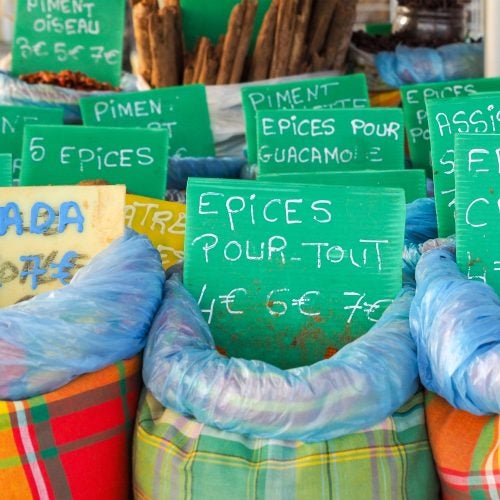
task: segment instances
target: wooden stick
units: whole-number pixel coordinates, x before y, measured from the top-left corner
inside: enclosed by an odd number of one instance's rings
[[[353,0],[349,2],[339,2],[335,10],[327,39],[325,54],[325,69],[330,69],[338,71],[343,71],[345,67],[346,56],[349,49],[353,27],[356,20],[356,12],[357,0]]]
[[[249,81],[263,80],[268,78],[274,49],[274,41],[276,28],[279,0],[273,0],[265,15],[257,38],[248,76]]]
[[[201,37],[198,42],[194,62],[194,71],[192,81],[192,83],[199,83],[203,67],[207,58],[207,54],[211,46],[210,40],[206,37]]]
[[[174,16],[175,42],[175,50],[177,65],[177,73],[180,81],[184,70],[184,39],[182,19],[182,13],[180,5],[178,0],[168,0],[169,8],[173,10]]]
[[[207,65],[207,69],[204,83],[207,85],[215,85],[220,64],[223,46],[224,44],[224,36],[222,35],[217,43],[210,52]]]
[[[269,73],[269,78],[276,78],[286,75],[289,63],[295,28],[296,15],[298,4],[298,0],[281,0],[279,6],[273,56]]]
[[[152,58],[149,31],[149,17],[156,11],[156,0],[144,0],[135,2],[132,7],[132,17],[138,64],[138,72],[149,84],[151,81],[151,76]]]
[[[157,88],[179,85],[180,81],[176,57],[175,26],[175,15],[172,8],[165,7],[158,13],[153,13],[149,18],[149,24],[150,40],[152,57],[151,86]]]
[[[255,23],[255,19],[258,6],[258,2],[252,0],[245,2],[245,6],[241,32],[236,51],[230,76],[229,83],[238,83],[241,81],[246,59],[250,45]]]
[[[356,1],[354,0],[316,0],[312,15],[309,31],[308,42],[308,55],[311,59],[314,53],[320,54],[323,50],[330,25],[335,8],[338,3],[350,4]]]
[[[191,63],[187,63],[184,68],[183,77],[183,84],[185,85],[192,84],[193,82],[194,71],[194,67]]]
[[[301,72],[301,68],[303,64],[304,58],[306,51],[306,42],[308,33],[308,29],[312,12],[313,0],[303,0],[299,5],[299,10],[296,22],[296,28],[291,50],[290,59],[287,72],[288,75],[295,75]]]
[[[229,19],[227,32],[224,43],[220,67],[218,73],[216,83],[219,84],[225,84],[229,83],[231,77],[232,69],[241,33],[244,16],[248,0],[242,0],[244,1],[233,8]]]

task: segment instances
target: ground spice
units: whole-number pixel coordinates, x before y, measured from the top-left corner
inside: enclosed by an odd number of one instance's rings
[[[28,74],[20,75],[19,79],[29,84],[42,84],[53,85],[66,88],[70,88],[76,90],[101,91],[118,91],[119,89],[107,83],[100,82],[78,71],[63,70],[59,72],[41,71]]]

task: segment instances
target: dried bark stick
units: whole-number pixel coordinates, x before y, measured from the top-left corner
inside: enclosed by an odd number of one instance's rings
[[[216,84],[225,84],[229,83],[232,71],[233,64],[236,54],[241,32],[243,25],[243,21],[247,3],[247,0],[243,0],[243,2],[237,5],[232,9],[228,24],[228,28],[224,43],[220,67],[219,69]]]
[[[325,44],[326,38],[331,22],[335,8],[337,4],[346,4],[357,3],[350,0],[316,0],[309,29],[308,52],[309,58],[314,54],[320,54]]]
[[[289,75],[294,75],[300,73],[303,63],[306,51],[306,42],[308,34],[308,30],[312,12],[313,0],[303,0],[299,5],[299,10],[297,17],[294,37],[291,50],[287,73]]]
[[[350,43],[353,29],[356,19],[356,12],[357,0],[353,0],[349,2],[339,2],[336,7],[332,20],[327,39],[325,53],[325,69],[330,69],[340,71],[344,70],[346,58]]]
[[[136,46],[138,65],[138,73],[150,84],[151,77],[152,58],[149,31],[149,18],[156,10],[156,0],[142,0],[134,3],[132,7],[132,16],[134,35]]]
[[[295,28],[297,7],[298,7],[299,0],[281,0],[279,5],[274,47],[273,56],[269,73],[269,78],[274,78],[284,76],[287,74]]]
[[[217,75],[219,69],[222,53],[224,42],[224,36],[221,36],[218,42],[213,49],[210,54],[208,60],[207,66],[207,70],[204,83],[207,85],[216,85]]]
[[[203,65],[206,64],[207,56],[209,50],[211,46],[210,40],[206,37],[201,37],[197,45],[194,62],[194,71],[192,81],[192,83],[199,83],[203,68]]]
[[[263,80],[268,78],[271,63],[274,49],[274,42],[278,10],[279,0],[273,0],[264,17],[257,39],[251,62],[248,78],[249,81]]]
[[[233,63],[229,80],[229,83],[237,83],[241,82],[246,59],[250,45],[255,23],[255,19],[258,5],[258,2],[251,0],[249,1],[245,1],[245,6],[242,27]]]
[[[175,14],[172,8],[164,7],[160,12],[151,14],[149,18],[149,27],[151,51],[152,56],[151,79],[151,86],[157,88],[178,85],[180,81],[176,56],[175,27]]]

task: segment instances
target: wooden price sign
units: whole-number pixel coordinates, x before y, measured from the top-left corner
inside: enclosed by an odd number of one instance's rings
[[[373,326],[401,288],[401,265],[405,220],[404,194],[402,189],[325,186],[316,186],[312,190],[310,185],[192,178],[188,181],[184,276],[184,283],[198,302],[209,324],[217,346],[232,356],[264,360],[282,368],[287,368],[314,363],[363,334]]]
[[[0,153],[7,153],[12,155],[13,178],[16,183],[19,179],[20,175],[22,149],[24,126],[28,124],[46,124],[63,125],[63,109],[49,109],[33,106],[13,106],[5,105],[0,107],[0,118],[1,122],[0,135]]]
[[[258,111],[263,110],[297,109],[346,108],[365,108],[370,106],[366,77],[360,74],[346,76],[312,79],[283,83],[276,83],[265,85],[250,85],[242,88],[242,103],[244,112],[246,133],[248,162],[252,164],[257,163],[257,128],[256,119]]]
[[[125,212],[125,225],[141,234],[148,236],[150,240],[161,256],[163,267],[166,269],[184,258],[185,215],[186,211],[184,204],[159,200],[140,196],[127,194]]]
[[[410,203],[414,200],[427,197],[425,171],[417,169],[410,170],[363,171],[349,172],[344,171],[334,172],[314,172],[306,174],[300,173],[272,174],[259,175],[257,180],[285,183],[319,184],[332,185],[385,187],[402,188],[405,193],[406,203]]]
[[[128,192],[160,199],[165,199],[168,159],[168,134],[166,130],[155,130],[124,128],[69,126],[46,126],[30,125],[25,128],[21,177],[21,185],[29,186],[40,185],[55,185],[76,184],[84,180],[103,179],[112,184],[126,184]]]
[[[394,108],[369,108],[371,109],[315,110],[273,110],[259,111],[257,115],[258,165],[260,173],[310,172],[319,171],[377,169],[404,169],[404,131],[402,110]]]
[[[456,210],[456,242],[457,262],[464,273],[471,279],[481,280],[490,285],[500,294],[500,234],[498,230],[500,219],[500,134],[457,134],[455,141]]]
[[[445,237],[455,234],[455,156],[454,141],[456,133],[493,133],[500,132],[500,93],[482,93],[470,97],[428,100],[427,105],[431,143],[431,150],[439,237]]]
[[[12,154],[0,154],[0,187],[11,187],[13,184],[12,157]]]
[[[77,270],[87,264],[91,258],[106,247],[116,238],[123,234],[124,218],[125,186],[58,186],[42,187],[25,187],[0,188],[0,308],[68,284]]]
[[[12,45],[12,72],[17,75],[41,71],[54,71],[67,70],[80,71],[99,81],[109,83],[114,86],[119,86],[122,66],[125,5],[124,0],[56,0],[24,0],[17,2],[14,39]]]
[[[80,103],[84,124],[88,126],[135,127],[142,127],[152,129],[167,129],[169,138],[169,156],[176,156],[211,157],[215,156],[215,146],[210,121],[205,86],[201,85],[189,85],[185,86],[172,87],[139,92],[130,92],[119,94],[111,94],[81,98]]]
[[[426,105],[426,99],[439,99],[474,95],[481,92],[500,91],[500,78],[487,78],[483,79],[470,79],[431,83],[424,83],[402,86],[401,91],[402,101],[407,132],[409,152],[413,167],[425,169],[428,177],[432,178],[431,157],[430,137]]]

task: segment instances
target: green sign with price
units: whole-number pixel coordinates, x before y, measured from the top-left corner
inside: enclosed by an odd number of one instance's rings
[[[377,321],[401,288],[401,265],[405,220],[404,193],[402,189],[334,186],[295,184],[190,178],[188,182],[184,274],[184,283],[197,301],[209,325],[217,346],[232,356],[266,361],[282,368],[288,368],[310,364],[320,360],[367,332]]]
[[[119,87],[122,66],[124,21],[126,1],[122,0],[99,0],[95,1],[81,0],[24,0],[17,2],[14,39],[12,45],[12,70],[15,76],[40,71],[57,71],[66,70],[79,71],[101,82],[106,82]]]
[[[457,262],[462,270],[469,278],[486,282],[500,294],[500,234],[498,230],[500,219],[500,134],[457,134],[455,140],[456,213],[456,246]]]
[[[483,93],[472,96],[446,99],[432,99],[427,102],[427,107],[431,144],[431,151],[439,237],[445,237],[455,234],[455,135],[459,133],[500,133],[500,92],[494,93]]]
[[[30,125],[25,127],[20,185],[24,186],[69,185],[85,181],[102,179],[111,184],[125,184],[129,193],[160,199],[164,199],[166,190],[168,159],[168,135],[166,130],[157,130],[122,128],[70,126],[48,126]]]

